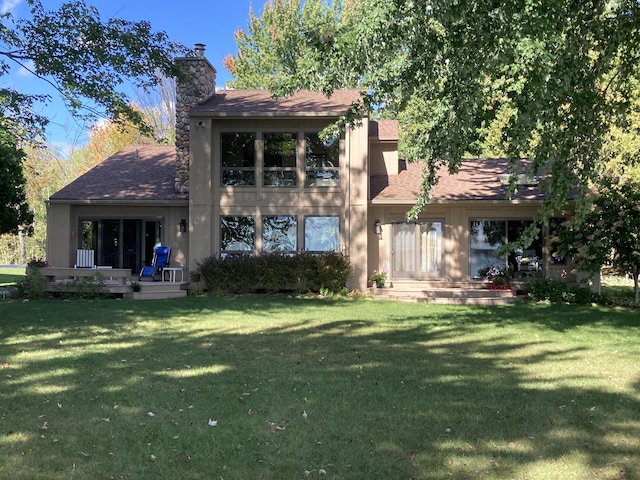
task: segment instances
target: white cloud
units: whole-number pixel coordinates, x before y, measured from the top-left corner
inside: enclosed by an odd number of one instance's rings
[[[35,64],[30,60],[26,62],[25,61],[24,65],[19,68],[17,72],[17,75],[21,77],[27,77],[32,76],[34,71],[35,71]]]
[[[22,4],[22,0],[2,0],[2,4],[0,8],[0,13],[4,14],[9,13],[11,13],[21,2]]]

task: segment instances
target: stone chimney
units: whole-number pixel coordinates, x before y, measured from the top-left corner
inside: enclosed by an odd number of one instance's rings
[[[176,192],[188,192],[189,188],[190,142],[190,135],[189,112],[194,106],[215,94],[216,70],[204,56],[205,44],[196,44],[194,50],[195,56],[176,58],[177,65],[183,68],[184,76],[176,80],[176,122],[175,126],[176,134],[176,169],[175,186]]]

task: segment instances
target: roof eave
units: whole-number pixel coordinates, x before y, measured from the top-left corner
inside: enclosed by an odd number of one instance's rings
[[[514,200],[500,199],[489,200],[477,199],[447,199],[445,200],[432,200],[427,203],[427,206],[432,205],[438,205],[445,206],[450,205],[461,206],[472,205],[477,206],[478,202],[482,202],[482,204],[491,205],[542,205],[543,200],[539,199],[518,199]],[[393,200],[377,199],[372,199],[369,203],[376,206],[391,205],[412,205],[416,203],[417,199],[397,199]]]
[[[105,199],[55,199],[51,198],[47,200],[47,204],[90,205],[106,205],[129,206],[189,206],[189,198],[187,197],[183,199],[176,199],[154,200],[150,199],[140,200],[136,199],[136,200],[129,199],[125,200]]]
[[[201,112],[192,112],[188,115],[192,118],[213,118],[236,119],[259,118],[297,118],[301,117],[310,118],[338,118],[345,112],[330,112],[326,113],[322,112],[287,112],[283,113],[279,112],[246,112],[242,113],[214,112],[209,112],[203,111]]]

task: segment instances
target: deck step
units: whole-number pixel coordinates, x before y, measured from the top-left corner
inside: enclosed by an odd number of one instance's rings
[[[140,292],[130,292],[125,294],[123,298],[137,300],[154,300],[185,297],[187,294],[188,283],[156,282],[139,282],[141,286]]]
[[[516,296],[514,290],[492,290],[481,288],[477,286],[471,287],[437,288],[429,287],[423,288],[399,286],[395,286],[388,288],[371,288],[370,290],[375,299],[382,299],[397,300],[413,302],[427,302],[441,304],[488,305],[497,305],[516,302],[522,300],[523,296]]]

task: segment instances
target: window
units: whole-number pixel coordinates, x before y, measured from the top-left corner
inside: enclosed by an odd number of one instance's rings
[[[255,244],[255,221],[253,217],[249,216],[223,216],[220,220],[221,232],[220,239],[220,244],[221,256],[225,256],[231,253],[253,252]]]
[[[251,186],[255,185],[255,133],[221,133],[221,181],[222,185],[242,186],[245,185]]]
[[[499,254],[499,248],[508,243],[517,242],[519,238],[526,228],[531,225],[532,220],[472,220],[470,224],[470,277],[475,278],[483,277],[483,271],[493,266],[507,266],[514,276],[520,277],[536,273],[542,269],[542,240],[536,239],[529,247],[516,249],[506,257]]]
[[[323,187],[340,187],[339,174],[339,139],[334,139],[324,142],[320,139],[317,133],[305,133],[305,186],[310,187],[318,186]]]
[[[305,240],[305,251],[327,252],[332,251],[338,251],[339,245],[339,216],[309,216],[305,218],[304,230]]]
[[[549,243],[548,247],[550,263],[554,265],[567,265],[567,258],[560,253],[562,245],[562,240],[559,233],[565,225],[566,219],[564,218],[553,218],[549,220],[548,230],[549,236]]]
[[[267,216],[263,218],[262,226],[263,228],[263,251],[297,251],[297,221],[295,216]]]
[[[293,133],[265,133],[263,137],[264,142],[263,159],[263,184],[266,186],[295,186],[297,174],[296,170],[297,160],[297,134]]]
[[[489,268],[493,266],[500,266],[504,267],[506,263],[504,256],[499,255],[498,250],[506,242],[506,221],[480,220],[474,220],[470,222],[470,276],[473,278],[479,278],[484,276],[481,271]]]

